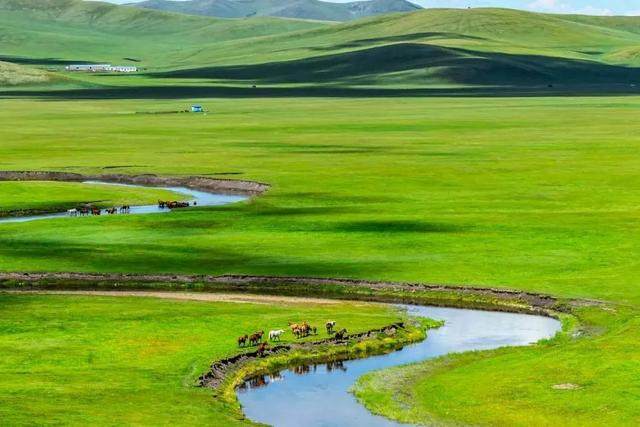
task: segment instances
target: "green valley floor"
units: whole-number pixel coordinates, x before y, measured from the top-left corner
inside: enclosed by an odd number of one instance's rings
[[[587,424],[637,424],[640,411],[640,360],[637,355],[640,254],[638,241],[640,194],[640,97],[601,97],[457,98],[293,98],[64,100],[0,99],[0,169],[171,175],[203,175],[216,178],[255,180],[273,185],[265,195],[227,207],[191,209],[166,215],[67,219],[0,225],[0,270],[5,271],[50,271],[266,275],[336,277],[500,287],[548,293],[563,298],[598,299],[606,304],[579,310],[580,333],[534,347],[452,357],[398,373],[391,382],[375,376],[365,378],[359,396],[377,411],[415,421],[435,420],[462,423],[556,424],[567,420]],[[156,301],[151,302],[2,296],[7,341],[0,351],[3,360],[13,360],[11,374],[0,386],[3,415],[18,423],[48,410],[60,422],[75,423],[81,411],[151,424],[158,419],[138,417],[140,400],[119,400],[119,410],[107,415],[102,395],[117,401],[124,394],[158,393],[185,410],[172,421],[212,417],[217,405],[208,394],[189,388],[191,378],[214,356],[229,351],[226,341],[200,342],[195,336],[208,336],[206,320],[198,323],[197,334],[181,335],[194,309],[207,320],[218,309]],[[0,206],[20,205],[18,193],[29,194],[21,207],[36,207],[52,203],[43,187],[51,184],[51,194],[60,194],[61,183],[0,184],[12,194]],[[127,319],[138,316],[141,321],[124,343],[112,335],[118,328],[100,331],[102,317]],[[159,347],[137,348],[139,336],[175,348],[177,356],[162,355],[159,368],[151,358]],[[256,309],[253,305],[228,305],[229,327],[235,335],[235,314]],[[32,406],[28,399],[41,399],[43,387],[53,397],[65,396],[70,406],[55,405],[52,397]],[[94,330],[63,346],[58,339],[77,328]],[[206,106],[208,114],[175,114],[194,102]],[[47,357],[51,372],[19,354]],[[406,392],[396,402],[388,398],[398,386]],[[558,390],[553,385],[575,383],[578,389]],[[57,197],[55,203],[75,202],[74,196]],[[90,351],[100,345],[103,361]],[[97,370],[75,372],[76,364]],[[176,369],[171,377],[164,376],[168,366]],[[287,308],[269,307],[284,316]],[[396,410],[411,405],[404,416]],[[149,303],[162,310],[146,311]],[[85,188],[83,200],[95,189]],[[107,340],[95,343],[95,333]]]

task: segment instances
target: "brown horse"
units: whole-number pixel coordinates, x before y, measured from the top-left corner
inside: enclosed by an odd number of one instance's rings
[[[264,357],[265,353],[268,348],[269,344],[266,342],[264,342],[259,345],[256,352],[259,357]]]
[[[347,330],[344,328],[334,334],[334,338],[337,340],[342,340],[346,338],[347,334]]]
[[[248,335],[245,334],[245,335],[238,337],[237,342],[238,342],[238,346],[242,347],[246,346],[247,341],[248,339]]]
[[[262,340],[263,334],[264,336],[264,331],[259,331],[255,333],[250,335],[249,338],[249,343],[251,346],[258,345]]]

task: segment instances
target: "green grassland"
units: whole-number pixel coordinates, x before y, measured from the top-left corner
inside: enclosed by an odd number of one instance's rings
[[[580,333],[534,347],[455,356],[364,378],[357,396],[377,412],[415,422],[546,424],[637,424],[640,411],[638,292],[640,177],[639,96],[604,97],[612,90],[635,96],[638,78],[639,18],[559,16],[496,9],[436,10],[384,16],[338,25],[271,18],[223,20],[146,11],[75,0],[9,0],[0,4],[1,61],[48,70],[65,80],[50,87],[5,88],[0,95],[0,169],[193,175],[256,180],[273,185],[265,195],[230,206],[191,209],[164,215],[106,217],[0,225],[0,270],[97,272],[238,274],[337,277],[503,287],[606,301],[606,306],[579,309]],[[210,358],[231,350],[226,341],[183,341],[169,319],[191,318],[185,304],[131,301],[116,311],[111,300],[3,297],[3,309],[18,310],[6,325],[32,325],[20,346],[39,348],[50,340],[38,333],[57,316],[83,316],[82,306],[98,314],[82,341],[53,353],[61,370],[33,381],[45,381],[46,391],[66,396],[65,405],[55,404],[34,382],[26,389],[39,404],[38,411],[29,409],[22,378],[40,369],[31,358],[13,365],[16,373],[0,386],[1,409],[17,423],[48,412],[62,423],[86,423],[83,414],[134,423],[154,423],[160,417],[180,424],[220,415],[220,403],[189,387],[198,370]],[[157,337],[162,347],[178,342],[182,347],[150,371],[139,354],[111,341],[101,341],[102,350],[122,364],[114,377],[106,368],[77,375],[71,362],[96,360],[87,352],[96,337],[118,329],[118,316],[149,304],[167,307],[126,329],[132,336]],[[60,183],[2,184],[0,205],[17,206],[26,190],[25,207],[55,206],[87,199],[147,199],[153,192],[97,194],[99,189]],[[64,63],[88,61],[137,64],[145,70],[135,76],[59,74]],[[255,315],[250,306],[234,306],[229,325]],[[209,114],[168,114],[196,102],[204,104]],[[489,97],[442,98],[443,93],[475,94],[478,87]],[[588,91],[595,97],[531,97],[564,93]],[[2,350],[2,358],[20,357],[13,342]],[[136,390],[136,400],[124,402],[122,390]],[[499,96],[516,87],[529,97]],[[576,383],[576,390],[556,390],[553,384]],[[184,370],[179,377],[164,375],[177,364]],[[171,405],[152,405],[153,399],[167,398]],[[99,398],[87,394],[88,377]],[[466,88],[459,92],[438,92],[438,88]],[[112,399],[118,411],[110,411],[104,400]],[[396,402],[390,397],[401,388],[404,394]],[[58,321],[62,330],[75,322]],[[51,386],[63,372],[65,382]]]
[[[169,101],[115,101],[52,102],[2,100],[3,168],[9,170],[66,170],[99,174],[106,166],[112,172],[194,175],[255,180],[272,184],[270,192],[251,201],[225,207],[196,209],[165,216],[112,217],[83,221],[51,221],[3,225],[0,264],[4,270],[55,270],[191,273],[238,273],[351,277],[509,286],[573,297],[592,297],[637,304],[634,274],[638,248],[633,239],[639,198],[636,115],[640,102],[635,98],[543,98],[539,99],[378,99],[198,100],[213,112],[207,115],[143,115],[136,110],[178,110],[184,103]],[[126,247],[146,251],[143,261],[129,255]],[[77,134],[87,135],[81,144],[74,139]],[[79,236],[95,234],[91,242]]]
[[[95,173],[108,166],[112,172],[193,175],[256,180],[273,184],[266,194],[247,202],[216,208],[201,208],[161,215],[65,220],[1,225],[0,264],[5,271],[70,271],[293,275],[396,280],[498,286],[551,293],[558,296],[596,298],[609,301],[613,311],[595,308],[580,314],[586,333],[573,341],[561,341],[552,348],[504,350],[497,359],[481,354],[470,356],[453,369],[438,369],[437,377],[443,384],[467,377],[450,397],[452,410],[474,398],[478,404],[459,412],[457,421],[479,420],[489,422],[510,412],[513,421],[553,423],[567,415],[586,422],[630,420],[639,412],[637,394],[640,390],[633,347],[638,338],[637,307],[640,297],[634,279],[640,249],[634,240],[639,202],[636,116],[640,102],[637,98],[366,99],[265,99],[198,100],[213,112],[207,115],[135,114],[139,111],[173,111],[186,102],[132,100],[108,101],[2,100],[3,168],[13,170],[62,170]],[[432,410],[431,401],[419,400],[415,420],[452,416]],[[549,383],[579,383],[581,390],[565,391],[548,388]],[[485,410],[497,393],[505,396],[490,412]],[[407,387],[422,395],[423,381]],[[72,138],[78,134],[89,135],[81,145]],[[484,374],[504,379],[486,382]]]
[[[638,409],[638,360],[636,354],[637,342],[640,326],[637,310],[619,307],[612,312],[590,307],[576,311],[587,327],[579,340],[565,335],[532,348],[502,349],[486,352],[472,352],[447,356],[421,363],[367,374],[359,380],[354,389],[355,394],[366,407],[376,413],[411,424],[430,425],[550,425],[582,426],[589,425],[637,425],[640,420]]]
[[[184,196],[168,191],[149,188],[133,188],[121,186],[107,186],[99,184],[90,184],[59,182],[45,182],[29,181],[27,182],[0,182],[0,193],[2,197],[0,201],[0,214],[17,211],[29,210],[45,212],[57,212],[76,207],[82,204],[90,204],[100,207],[120,206],[124,204],[135,205],[142,205],[155,204],[159,200],[180,200]]]
[[[385,326],[398,320],[403,314],[383,306],[343,303],[333,304],[283,303],[276,305],[237,303],[163,300],[152,298],[72,296],[21,296],[0,294],[3,315],[0,320],[0,417],[4,425],[112,425],[116,424],[155,425],[161,424],[190,425],[203,423],[220,426],[242,424],[235,417],[236,405],[224,404],[212,398],[213,390],[194,387],[198,376],[206,371],[211,361],[238,353],[236,337],[255,330],[286,327],[288,322],[304,319],[317,324],[332,318],[354,332]],[[283,338],[283,342],[293,340],[289,332]]]

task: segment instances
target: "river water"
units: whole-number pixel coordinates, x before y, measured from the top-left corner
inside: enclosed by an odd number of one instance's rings
[[[299,367],[282,371],[276,375],[260,377],[249,380],[238,389],[238,396],[246,416],[251,420],[276,426],[307,427],[361,427],[398,426],[402,424],[371,414],[348,391],[359,377],[370,371],[422,361],[450,353],[492,349],[505,346],[523,346],[554,336],[561,328],[560,322],[551,318],[540,316],[464,309],[442,308],[426,306],[405,306],[411,315],[444,320],[446,325],[438,329],[430,330],[426,340],[389,354],[338,363]]]
[[[167,190],[183,195],[182,201],[196,202],[198,206],[219,206],[246,200],[249,196],[218,194],[199,191],[184,187],[152,187],[160,189]],[[26,222],[38,220],[69,217],[65,211],[61,213],[45,214],[40,215],[0,218],[0,223],[11,223]],[[143,205],[139,206],[131,206],[129,214],[140,214],[163,213],[171,212],[171,209],[165,208],[160,208],[156,205]],[[149,188],[143,186],[128,184],[111,183],[96,181],[86,181],[85,184],[96,184],[112,186],[122,186],[138,188]],[[78,217],[73,217],[73,219],[81,219]]]
[[[369,413],[348,391],[359,377],[370,371],[422,361],[450,353],[474,350],[486,350],[506,346],[523,346],[554,336],[561,328],[560,322],[549,317],[509,313],[424,306],[404,306],[410,315],[445,320],[443,327],[429,331],[427,339],[422,342],[406,346],[401,350],[389,354],[338,363],[295,367],[270,376],[254,378],[244,383],[238,390],[238,396],[246,416],[252,420],[280,427],[365,427],[398,426],[402,424]],[[175,192],[184,196],[183,201],[197,202],[197,206],[219,206],[245,200],[247,196],[217,194],[194,190],[184,187],[155,187]],[[45,219],[68,217],[67,213],[0,218],[0,223],[23,222]],[[130,214],[166,213],[172,210],[152,205],[131,207]],[[84,183],[144,188],[136,185],[88,181]]]

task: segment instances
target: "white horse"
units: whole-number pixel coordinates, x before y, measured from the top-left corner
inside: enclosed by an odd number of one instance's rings
[[[269,333],[269,340],[274,341],[280,341],[280,338],[281,336],[285,331],[281,329],[277,330],[271,330]]]
[[[325,325],[326,330],[328,334],[331,334],[336,324],[336,321],[327,321]]]
[[[73,209],[69,209],[67,212],[68,216],[73,217],[77,216],[78,214],[78,210],[74,208]]]

